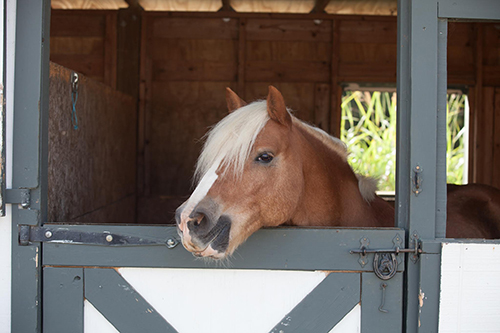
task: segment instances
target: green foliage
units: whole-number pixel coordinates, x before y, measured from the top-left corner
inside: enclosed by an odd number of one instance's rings
[[[347,91],[342,99],[341,140],[346,143],[350,152],[349,162],[355,171],[361,174],[379,179],[379,191],[395,191],[395,161],[396,139],[396,93]],[[448,183],[462,183],[464,166],[464,107],[466,100],[466,95],[450,94],[448,98],[447,163]]]

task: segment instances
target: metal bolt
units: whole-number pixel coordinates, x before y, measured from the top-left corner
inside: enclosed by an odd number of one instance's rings
[[[53,233],[49,230],[45,232],[45,237],[47,238],[51,238],[53,235]]]
[[[171,238],[167,240],[167,244],[169,247],[173,247],[176,243],[174,239]]]
[[[113,236],[109,234],[109,235],[106,236],[106,241],[108,242],[112,242],[113,240]]]

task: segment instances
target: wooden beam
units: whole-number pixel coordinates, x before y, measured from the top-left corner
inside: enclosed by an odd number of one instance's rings
[[[316,0],[314,8],[312,9],[310,13],[325,13],[325,9],[328,4],[329,4],[330,0]]]
[[[330,133],[336,137],[340,137],[341,115],[341,108],[342,88],[339,83],[339,58],[340,46],[339,33],[341,21],[339,20],[332,20],[332,46],[331,50],[332,54],[331,61],[331,80],[330,85],[331,89],[330,96],[331,94],[330,111],[330,124],[329,129]]]
[[[220,10],[217,12],[235,12],[235,11],[232,7],[230,3],[230,0],[222,0],[222,6]]]

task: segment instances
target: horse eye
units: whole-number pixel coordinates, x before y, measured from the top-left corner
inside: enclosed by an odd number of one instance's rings
[[[261,153],[256,159],[256,161],[264,163],[269,163],[273,160],[273,156],[271,154],[267,153]]]

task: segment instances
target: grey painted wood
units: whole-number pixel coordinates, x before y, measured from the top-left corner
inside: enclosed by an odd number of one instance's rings
[[[13,188],[31,188],[31,205],[29,210],[20,210],[15,206],[12,210],[12,230],[17,231],[19,224],[37,224],[45,214],[46,200],[46,155],[48,104],[48,88],[50,1],[46,0],[19,0],[17,1],[14,100],[13,161]],[[18,246],[17,234],[13,231],[12,244],[12,291],[11,304],[12,308],[11,327],[12,332],[41,332],[41,326],[41,247],[37,244],[26,246]]]
[[[133,287],[114,270],[110,269],[86,268],[84,272],[85,293],[85,297],[120,333],[155,332],[177,332],[148,302],[144,300],[140,294],[135,291]]]
[[[437,173],[442,171],[436,167],[443,156],[438,156],[437,116],[438,100],[437,94],[438,86],[437,76],[438,70],[438,35],[437,4],[436,0],[399,0],[398,26],[401,30],[398,34],[398,93],[400,97],[398,108],[398,118],[400,118],[397,147],[398,151],[398,198],[396,203],[398,211],[398,226],[407,228],[409,238],[415,234],[421,239],[434,239],[436,231],[436,213],[439,206],[446,199],[441,191],[442,185],[437,183],[446,181]],[[404,323],[406,332],[417,332],[418,322],[418,304],[414,298],[418,293],[420,274],[420,266],[408,260],[405,285],[405,316]],[[421,166],[423,180],[421,193],[417,195],[411,192],[413,171],[416,166]]]
[[[437,93],[437,140],[436,193],[436,210],[435,237],[445,237],[446,233],[446,215],[447,193],[447,169],[446,165],[447,141],[447,54],[447,39],[448,29],[447,20],[443,19],[438,19],[438,52],[437,57],[438,61],[437,76],[438,80]]]
[[[361,316],[361,327],[363,333],[370,333],[401,332],[402,325],[403,295],[403,273],[398,273],[391,279],[387,281],[380,280],[374,273],[362,273],[362,294],[361,303],[362,307]],[[382,303],[382,291],[381,284],[386,283],[385,297],[385,301],[382,309],[389,312],[381,312],[379,309]]]
[[[43,328],[44,332],[59,333],[65,333],[69,332],[76,333],[83,333],[84,326],[83,307],[84,296],[83,279],[83,268],[61,268],[47,267],[43,269],[44,278],[43,283]]]
[[[224,268],[247,269],[311,270],[339,270],[372,271],[371,263],[374,255],[368,255],[368,264],[363,267],[358,263],[359,254],[349,254],[351,249],[359,249],[361,237],[369,237],[369,248],[394,248],[393,239],[398,233],[402,238],[404,231],[395,228],[381,229],[305,229],[279,228],[261,230],[248,239],[225,265],[218,263],[210,263],[197,259],[180,245],[172,249],[162,246],[124,247],[90,246],[66,244],[44,244],[43,259],[45,265],[57,265],[119,267],[125,266],[132,267]],[[106,231],[142,237],[168,238],[177,236],[176,228],[172,226],[70,226],[64,226],[71,229],[99,232]],[[398,269],[403,271],[404,263]]]
[[[500,1],[496,0],[476,0],[472,1],[468,0],[439,0],[439,17],[443,18],[462,19],[460,18],[479,20],[500,20]]]
[[[441,253],[435,254],[422,254],[420,258],[420,282],[418,298],[419,309],[418,332],[437,332],[439,325],[439,312],[440,290],[441,262]]]
[[[273,333],[284,332],[288,333],[293,332],[307,333],[305,332],[325,333],[332,329],[344,316],[352,310],[354,306],[360,302],[360,274],[352,273],[331,273],[308,295],[270,331]]]

